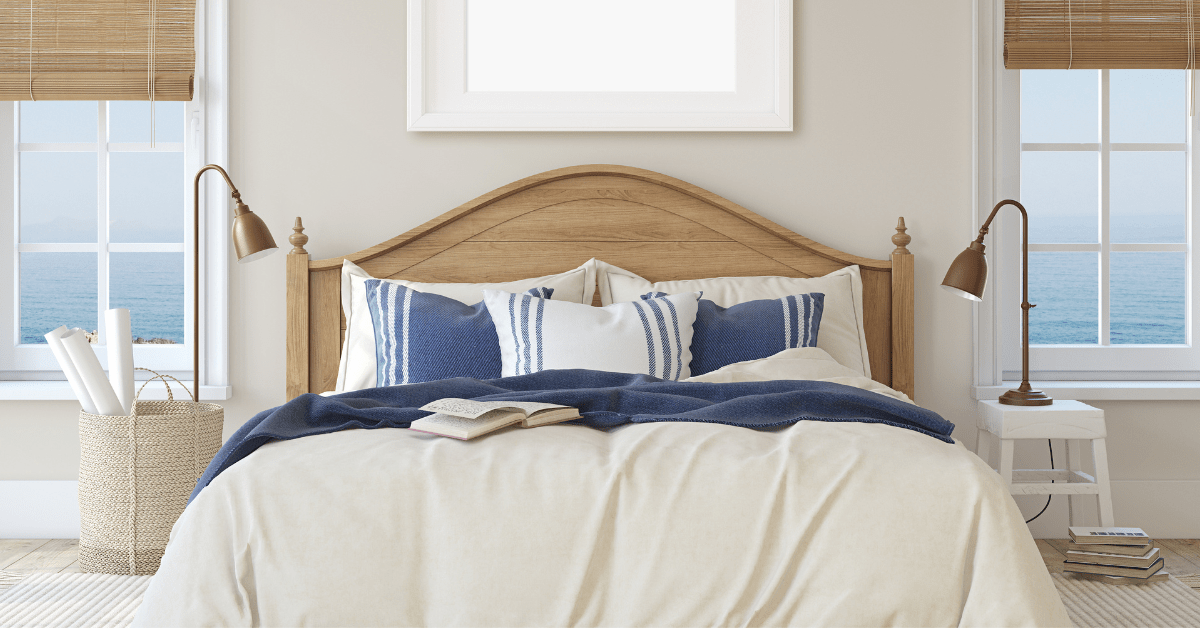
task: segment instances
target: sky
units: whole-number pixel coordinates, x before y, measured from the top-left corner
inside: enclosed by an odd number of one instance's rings
[[[21,242],[97,242],[97,154],[82,152],[25,152],[20,155]],[[110,153],[109,163],[110,235],[112,242],[182,242],[186,190],[183,152]],[[20,142],[25,143],[96,143],[99,130],[97,103],[84,101],[20,102]],[[108,142],[150,142],[150,102],[110,102]],[[155,102],[155,141],[182,143],[185,129],[184,104],[180,102]]]
[[[1130,232],[1140,221],[1151,220],[1163,227],[1153,242],[1184,242],[1187,176],[1185,152],[1113,152],[1110,164],[1110,215],[1113,220],[1113,242],[1132,242]],[[1021,71],[1021,141],[1025,143],[1098,143],[1100,139],[1100,71],[1068,70]],[[1110,141],[1114,143],[1186,143],[1187,108],[1185,71],[1176,70],[1110,70]],[[1022,153],[1021,200],[1031,214],[1031,226],[1041,217],[1098,217],[1100,164],[1098,152],[1028,152]],[[1052,221],[1054,230],[1030,230],[1033,242],[1098,242],[1095,225],[1086,220]],[[1132,229],[1118,229],[1118,225],[1129,225]]]

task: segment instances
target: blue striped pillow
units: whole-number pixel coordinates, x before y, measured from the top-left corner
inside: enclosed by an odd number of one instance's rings
[[[493,379],[501,376],[501,359],[498,338],[490,315],[483,301],[471,306],[450,298],[420,291],[392,282],[371,279],[366,281],[367,301],[374,327],[377,365],[376,386],[387,386],[459,377]],[[526,294],[548,299],[553,295],[553,288],[531,288]]]
[[[692,376],[701,375],[734,363],[768,357],[786,349],[817,346],[817,340],[824,304],[824,293],[807,293],[787,296],[779,299],[755,300],[724,308],[707,299],[699,299],[696,319],[693,328],[691,371]],[[640,297],[645,300],[667,296],[661,292],[650,292]]]
[[[522,375],[553,369],[587,369],[626,373],[641,373],[668,380],[684,379],[690,376],[692,333],[699,293],[687,293],[642,301],[620,303],[602,307],[548,300],[486,289],[484,293],[498,335],[504,376]]]

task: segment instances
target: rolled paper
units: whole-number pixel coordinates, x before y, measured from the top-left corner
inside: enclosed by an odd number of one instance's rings
[[[114,308],[106,311],[105,318],[109,379],[112,387],[126,415],[130,413],[134,399],[134,371],[130,314],[127,308]]]
[[[61,368],[76,397],[79,401],[84,411],[90,414],[96,414],[97,410],[76,367],[67,352],[61,338],[69,332],[65,326],[60,327],[46,334],[45,337],[50,348]]]
[[[78,372],[88,393],[96,407],[96,414],[105,415],[123,415],[123,409],[99,361],[85,337],[83,330],[75,328],[60,338],[70,358]]]

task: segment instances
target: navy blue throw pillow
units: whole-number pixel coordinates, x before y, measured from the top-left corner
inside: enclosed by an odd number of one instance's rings
[[[724,308],[707,299],[699,299],[697,316],[693,326],[691,375],[696,376],[711,372],[730,364],[769,357],[786,349],[816,346],[824,301],[824,293],[807,293],[787,296],[779,299],[755,300]],[[666,295],[660,292],[650,292],[640,298],[647,299]]]
[[[498,337],[488,310],[482,301],[474,305],[468,305],[444,296],[421,292],[396,283],[370,278],[366,283],[367,300],[375,332],[377,367],[377,387],[430,381],[458,377],[493,379],[501,377],[501,360]],[[526,294],[542,298],[552,298],[553,288],[531,288]]]

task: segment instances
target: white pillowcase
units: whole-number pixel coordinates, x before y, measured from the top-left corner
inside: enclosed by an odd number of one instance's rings
[[[521,375],[551,369],[581,368],[613,372],[646,374],[669,380],[685,379],[690,376],[691,342],[699,295],[695,292],[611,305],[599,308],[588,305],[546,300],[532,296],[485,289],[485,302],[499,338],[503,376]]]
[[[824,308],[817,345],[841,364],[867,377],[871,374],[863,317],[862,283],[859,267],[850,266],[817,278],[796,278],[777,276],[747,277],[730,277],[660,282],[653,283],[631,272],[601,261],[596,261],[601,301],[604,305],[636,300],[651,291],[672,294],[701,291],[704,298],[726,308],[745,302],[763,299],[776,299],[795,294],[819,292],[824,294]]]
[[[372,277],[365,270],[348,260],[343,260],[341,291],[342,308],[347,322],[346,336],[342,348],[336,391],[344,392],[376,387],[376,353],[374,329],[367,301],[365,282]],[[577,268],[560,274],[502,283],[424,283],[393,279],[385,280],[423,292],[448,297],[471,306],[483,300],[484,291],[489,289],[522,292],[531,288],[544,287],[554,288],[553,298],[557,300],[591,304],[595,291],[595,260],[590,260]]]

